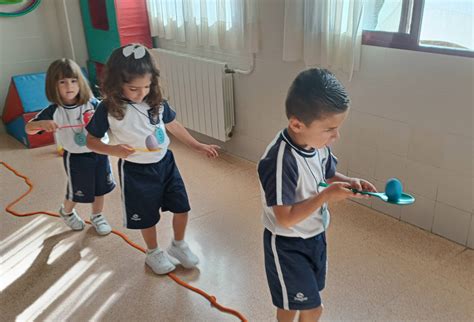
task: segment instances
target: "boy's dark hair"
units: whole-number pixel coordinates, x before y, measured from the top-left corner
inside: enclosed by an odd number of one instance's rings
[[[288,118],[294,117],[308,126],[314,121],[322,118],[328,115],[343,113],[348,109],[350,100],[344,87],[331,72],[325,69],[313,68],[301,72],[295,79],[289,89],[286,100],[286,114]]]
[[[123,119],[125,112],[124,98],[122,94],[122,88],[124,84],[131,81],[135,78],[150,74],[151,78],[150,91],[144,100],[149,105],[152,110],[151,112],[154,116],[158,115],[160,106],[162,102],[162,94],[159,85],[159,72],[154,59],[150,51],[145,47],[139,44],[129,44],[115,49],[107,61],[105,67],[103,80],[101,86],[101,92],[104,96],[104,102],[109,113],[114,117],[118,119]],[[132,46],[136,49],[141,46],[145,51],[144,56],[136,58],[134,52],[126,57],[122,48]]]
[[[56,60],[50,64],[47,71],[45,84],[46,96],[49,101],[58,105],[64,106],[58,87],[58,83],[61,79],[68,78],[75,78],[78,82],[79,90],[76,104],[81,105],[85,104],[91,99],[93,95],[88,83],[84,76],[80,67],[71,59],[63,58]]]

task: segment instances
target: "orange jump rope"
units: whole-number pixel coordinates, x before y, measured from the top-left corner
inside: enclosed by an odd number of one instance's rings
[[[192,286],[178,278],[175,274],[171,273],[166,274],[177,283],[182,286],[194,292],[199,294],[205,298],[216,308],[220,311],[233,315],[240,319],[243,322],[249,321],[239,312],[233,309],[229,308],[223,306],[218,303],[216,297],[208,294],[200,289]],[[18,217],[23,217],[35,215],[40,214],[45,214],[54,217],[59,217],[58,214],[46,211],[40,211],[20,214],[11,209],[11,208],[32,191],[33,185],[29,179],[29,178],[19,173],[9,165],[3,161],[0,161],[1,164],[16,175],[24,180],[29,187],[29,189],[15,200],[8,204],[6,208],[5,207],[6,212]],[[144,253],[145,249],[131,241],[128,236],[114,229],[112,233],[120,237],[128,244],[138,250]],[[86,220],[86,223],[89,224],[91,222]]]

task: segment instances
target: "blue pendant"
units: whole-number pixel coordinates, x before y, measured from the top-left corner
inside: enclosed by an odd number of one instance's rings
[[[161,127],[157,127],[155,131],[155,136],[157,140],[160,145],[164,143],[165,141],[165,133]]]
[[[75,133],[74,138],[75,143],[79,146],[86,146],[86,135],[82,132],[78,133]]]
[[[323,223],[324,230],[327,230],[328,226],[329,226],[330,218],[329,212],[327,207],[325,203],[321,208],[322,221]]]

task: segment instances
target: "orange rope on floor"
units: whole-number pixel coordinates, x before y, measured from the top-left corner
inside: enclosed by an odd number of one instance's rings
[[[235,316],[243,322],[249,321],[239,312],[233,309],[225,307],[219,304],[215,296],[210,295],[198,288],[194,287],[183,281],[174,274],[169,272],[167,275],[177,283],[182,286],[194,292],[199,294],[205,298],[210,302],[212,306],[216,307],[219,311],[227,313]],[[23,217],[35,215],[40,214],[44,214],[55,217],[59,217],[58,214],[46,211],[40,211],[20,214],[11,209],[11,208],[32,191],[33,185],[29,179],[29,178],[19,173],[13,168],[9,165],[3,161],[0,161],[1,164],[12,172],[17,176],[22,178],[29,187],[29,189],[19,197],[12,202],[8,204],[5,210],[9,213],[15,216],[19,217]],[[116,230],[112,230],[112,233],[122,238],[126,243],[140,251],[145,253],[145,249],[131,241],[128,236],[123,233]],[[86,221],[86,223],[90,224],[90,221]]]

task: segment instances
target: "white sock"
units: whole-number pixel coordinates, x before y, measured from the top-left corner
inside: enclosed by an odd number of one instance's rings
[[[67,214],[64,210],[64,206],[61,206],[61,207],[60,211],[61,215],[65,216],[69,216],[73,214],[73,211],[72,211],[68,213]]]
[[[149,254],[155,251],[159,251],[160,249],[161,248],[157,247],[153,249],[148,249],[147,248],[146,253]]]
[[[97,217],[103,215],[100,213],[96,214],[92,214],[91,217],[93,219]]]
[[[180,247],[185,245],[185,243],[184,239],[179,241],[173,239],[172,244],[173,242],[173,245]]]

